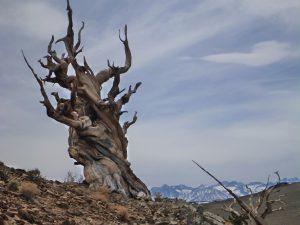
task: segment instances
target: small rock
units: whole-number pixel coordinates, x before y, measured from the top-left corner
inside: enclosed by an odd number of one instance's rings
[[[76,225],[76,222],[73,220],[65,220],[65,221],[60,224],[62,225]]]
[[[34,223],[35,221],[34,217],[27,211],[22,209],[19,209],[18,212],[18,214],[20,218],[25,220],[29,222],[30,223]]]
[[[69,205],[65,202],[57,202],[57,204],[56,202],[57,206],[61,207],[59,208],[68,209],[69,207]]]
[[[75,209],[73,209],[69,210],[71,209],[67,210],[68,213],[74,216],[80,216],[84,214],[80,211]]]

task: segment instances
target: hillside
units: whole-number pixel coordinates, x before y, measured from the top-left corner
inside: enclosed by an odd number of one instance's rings
[[[300,183],[292,183],[294,184],[289,184],[281,186],[277,188],[275,193],[271,197],[275,199],[280,195],[284,195],[280,198],[287,204],[283,206],[285,210],[278,211],[269,215],[266,220],[272,225],[299,225],[300,217]],[[227,218],[228,214],[222,210],[223,204],[229,204],[233,199],[227,199],[229,200],[215,202],[206,204],[203,204],[204,209],[205,209],[224,217]],[[250,196],[245,196],[241,198],[246,201]]]
[[[120,194],[116,193],[110,193],[105,189],[101,189],[96,192],[91,191],[85,184],[69,183],[63,183],[56,181],[50,181],[41,177],[38,170],[27,171],[20,169],[9,168],[0,162],[0,224],[6,225],[23,224],[39,224],[48,225],[52,224],[67,225],[83,225],[87,224],[98,225],[130,224],[134,225],[151,224],[156,224],[165,225],[172,224],[177,225],[197,224],[208,225],[212,224],[216,225],[220,225],[224,223],[223,219],[205,210],[199,205],[190,203],[180,200],[156,199],[156,201],[149,199],[135,199],[127,198]]]

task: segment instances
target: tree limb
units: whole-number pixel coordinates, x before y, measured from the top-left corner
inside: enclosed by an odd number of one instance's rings
[[[129,102],[130,98],[132,94],[136,93],[137,90],[142,83],[141,82],[137,82],[133,90],[130,84],[128,91],[128,92],[121,97],[116,103],[117,106],[116,111],[119,113],[121,110],[122,106]]]
[[[84,66],[86,70],[87,71],[92,75],[94,76],[94,72],[93,71],[88,64],[85,57],[84,58]]]
[[[66,36],[62,38],[57,40],[56,43],[63,42],[64,42],[66,49],[68,53],[68,57],[72,58],[73,60],[75,57],[75,53],[73,48],[74,42],[74,33],[73,28],[72,9],[70,6],[69,0],[67,0],[67,9],[66,9],[68,12],[68,22],[67,34]]]
[[[81,42],[81,33],[84,28],[84,24],[85,25],[83,21],[82,20],[82,25],[78,33],[78,40],[74,48],[75,50],[76,52],[80,46]]]
[[[80,122],[69,118],[65,116],[57,114],[48,97],[46,92],[44,88],[42,79],[37,75],[32,67],[29,63],[23,51],[24,50],[21,51],[24,59],[28,67],[31,71],[39,85],[40,86],[40,90],[43,97],[43,101],[40,102],[46,107],[47,115],[55,120],[64,124],[70,126],[74,128],[79,128],[80,126]]]
[[[125,135],[127,133],[127,129],[137,121],[137,113],[136,111],[133,117],[132,121],[126,121],[123,125],[123,131]]]
[[[119,38],[122,43],[123,43],[125,52],[125,63],[123,67],[120,67],[114,66],[114,63],[111,67],[109,61],[108,62],[108,69],[100,71],[96,76],[97,80],[98,81],[100,85],[105,82],[109,79],[117,75],[119,75],[125,73],[130,69],[132,62],[132,57],[131,52],[129,46],[127,34],[127,25],[125,25],[124,30],[124,34],[125,38],[124,41],[121,37],[120,30],[119,31]]]

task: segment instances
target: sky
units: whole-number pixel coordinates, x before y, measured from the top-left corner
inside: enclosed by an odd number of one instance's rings
[[[127,24],[129,42],[133,57],[133,65],[129,72],[122,76],[121,86],[125,88],[139,81],[144,83],[125,108],[130,111],[122,120],[130,118],[138,110],[138,122],[128,130],[129,145],[128,149],[129,159],[136,174],[150,187],[165,184],[184,184],[194,186],[214,183],[191,162],[196,161],[222,180],[265,181],[268,175],[279,170],[282,177],[299,177],[300,165],[300,62],[300,1],[296,0],[196,0],[179,1],[175,0],[126,0],[122,1],[110,0],[71,0],[74,16],[75,29],[79,29],[82,20],[86,24],[83,34],[84,55],[95,72],[106,67],[106,59],[114,60],[116,65],[122,65],[124,60],[123,46],[118,39],[118,30]],[[80,173],[81,168],[74,165],[67,152],[67,127],[48,118],[40,102],[41,98],[38,85],[22,59],[20,52],[22,48],[38,74],[46,75],[36,61],[46,54],[46,48],[52,34],[57,38],[64,36],[67,27],[66,2],[59,0],[0,0],[0,160],[11,166],[28,169],[39,168],[44,177],[63,180],[69,170]],[[46,85],[48,92],[58,87]],[[112,83],[108,83],[102,90],[107,91]],[[62,46],[57,44],[56,49],[61,50]],[[60,90],[61,95],[68,94]]]

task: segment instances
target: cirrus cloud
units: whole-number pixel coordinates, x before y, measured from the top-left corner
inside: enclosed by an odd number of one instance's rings
[[[65,23],[66,17],[63,10],[59,10],[52,5],[46,2],[28,1],[8,1],[6,0],[1,3],[3,7],[0,8],[0,28],[3,27],[7,29],[11,32],[17,32],[17,33],[31,38],[35,38],[43,40],[49,40],[51,33],[55,34],[64,32],[65,27]]]
[[[264,66],[272,64],[280,61],[286,59],[300,56],[298,48],[296,50],[289,44],[285,43],[272,40],[272,41],[259,42],[253,46],[251,52],[238,52],[224,53],[216,54],[205,56],[201,58],[208,61],[220,63],[228,63],[241,64],[249,66]]]

